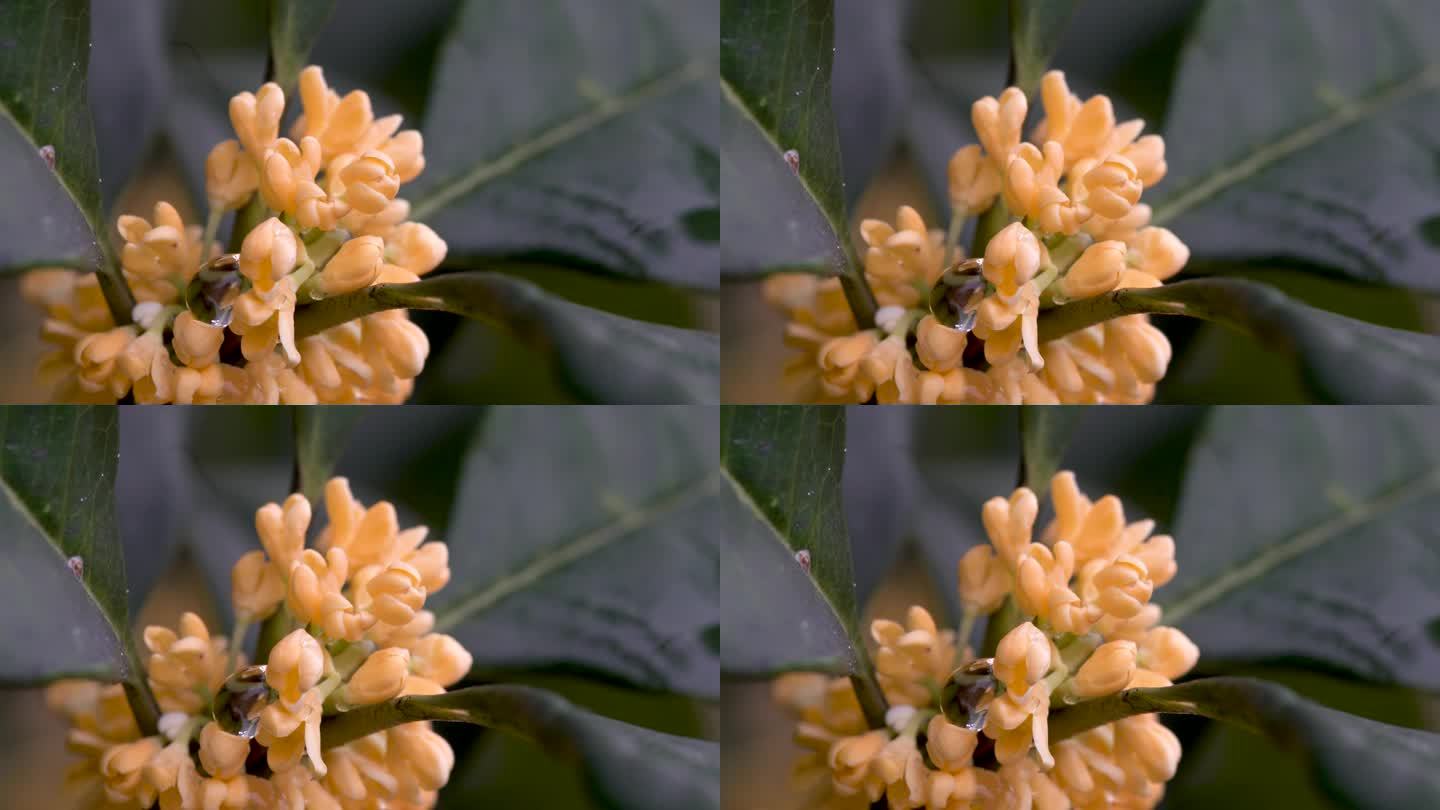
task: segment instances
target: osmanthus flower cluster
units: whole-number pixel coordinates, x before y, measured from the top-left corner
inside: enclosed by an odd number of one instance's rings
[[[959,591],[964,610],[963,637],[978,617],[993,614],[1011,599],[1023,619],[1002,637],[992,659],[979,659],[919,606],[911,607],[904,625],[884,619],[872,623],[877,679],[890,708],[883,728],[869,729],[849,679],[789,674],[776,683],[776,698],[799,715],[794,739],[806,750],[796,769],[820,807],[861,809],[882,798],[894,809],[963,810],[1149,808],[1157,804],[1182,755],[1178,739],[1152,714],[1126,718],[1052,744],[1048,733],[1050,710],[1131,688],[1165,686],[1194,667],[1199,649],[1178,629],[1159,625],[1161,609],[1150,602],[1152,591],[1175,576],[1174,542],[1166,535],[1152,535],[1153,520],[1126,522],[1120,500],[1108,495],[1093,502],[1078,490],[1072,473],[1060,472],[1051,483],[1056,519],[1035,539],[1038,500],[1027,487],[985,503],[982,519],[991,543],[970,549],[959,562]]]
[[[296,306],[382,283],[412,282],[440,265],[447,244],[425,224],[407,221],[410,205],[396,194],[425,168],[422,137],[416,130],[399,131],[401,116],[374,117],[368,93],[356,90],[342,97],[327,85],[320,68],[311,65],[300,74],[299,91],[303,111],[285,138],[279,134],[287,99],[276,83],[232,97],[228,111],[237,138],[216,145],[206,160],[207,228],[186,224],[171,203],[157,203],[152,219],[126,215],[118,219],[123,275],[137,301],[130,324],[116,326],[93,273],[46,268],[26,274],[21,287],[25,298],[46,313],[41,336],[54,347],[41,362],[41,376],[63,401],[113,402],[130,395],[138,403],[401,403],[408,397],[429,353],[428,339],[402,309],[377,313],[301,338],[295,333]],[[224,213],[238,210],[235,227],[244,234],[236,254],[223,254],[214,237]]]
[[[1165,175],[1164,141],[1157,135],[1141,135],[1144,121],[1117,122],[1110,98],[1100,94],[1083,101],[1071,93],[1061,72],[1051,71],[1042,80],[1043,117],[1026,143],[1021,137],[1030,104],[1018,87],[974,103],[971,116],[981,144],[960,148],[949,163],[949,197],[957,217],[980,215],[999,205],[1010,221],[986,242],[982,255],[965,261],[943,231],[931,230],[912,207],[900,207],[895,224],[872,219],[862,223],[865,276],[880,306],[875,328],[859,330],[837,279],[789,274],[767,280],[766,298],[789,315],[786,342],[800,351],[786,373],[803,383],[805,396],[826,402],[935,403],[1143,403],[1150,400],[1171,359],[1169,342],[1144,314],[1117,318],[1041,344],[1036,321],[1045,308],[1122,289],[1156,287],[1183,269],[1190,252],[1170,230],[1149,226],[1151,211],[1139,198]]]
[[[68,774],[84,805],[99,808],[231,809],[316,810],[408,809],[432,807],[454,764],[453,751],[427,722],[406,723],[322,751],[321,722],[328,717],[399,696],[441,694],[469,671],[472,656],[452,637],[432,632],[435,616],[423,608],[427,595],[441,589],[450,577],[446,544],[427,540],[424,526],[400,530],[393,505],[382,501],[367,508],[352,497],[346,479],[336,478],[327,483],[325,498],[330,521],[311,549],[305,547],[312,506],[302,494],[258,509],[255,522],[263,549],[244,554],[231,572],[237,641],[248,625],[280,614],[295,627],[274,646],[263,665],[248,666],[237,644],[212,634],[198,615],[184,613],[177,629],[151,625],[145,631],[148,682],[162,712],[157,735],[142,736],[121,686],[81,681],[57,682],[48,692],[48,703],[70,720],[68,748],[83,757]]]

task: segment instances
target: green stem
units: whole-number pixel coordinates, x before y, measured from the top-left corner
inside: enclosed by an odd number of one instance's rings
[[[973,258],[982,258],[991,239],[1001,230],[1011,223],[1011,215],[1002,196],[979,218],[971,243],[968,255]]]
[[[1023,618],[1012,596],[1006,598],[1000,609],[991,616],[988,621],[980,655],[979,657],[993,657],[1000,641],[1011,630],[1021,622]]]
[[[144,666],[132,636],[126,643],[127,672],[123,685],[125,694],[142,736],[153,736],[158,730],[159,708],[146,680]]]
[[[260,195],[257,191],[247,204],[238,211],[231,231],[227,249],[227,253],[239,253],[243,244],[244,239],[253,228],[268,217],[269,211]]]
[[[959,239],[965,223],[970,218],[959,208],[953,211],[946,235],[944,257],[942,267],[949,268],[954,260]]]
[[[102,294],[117,326],[132,324],[135,299],[128,285],[107,237],[103,237],[99,240],[101,249],[100,263],[96,271]]]
[[[852,644],[855,650],[855,660],[850,679],[869,727],[873,729],[884,728],[888,705],[883,693],[876,680],[866,647],[862,639],[852,639]]]
[[[1251,335],[1253,331],[1243,322],[1226,312],[1245,305],[1241,297],[1254,284],[1232,279],[1198,279],[1146,289],[1123,289],[1076,301],[1041,312],[1038,323],[1039,339],[1043,343],[1112,319],[1137,314],[1184,315],[1222,324]]]
[[[202,248],[201,255],[202,263],[209,260],[210,254],[210,249],[216,238],[218,230],[225,213],[225,208],[216,206],[212,206],[209,210],[201,244]]]
[[[875,314],[878,307],[873,291],[865,278],[864,267],[847,235],[845,239],[845,248],[846,260],[849,266],[848,272],[840,277],[841,285],[848,304],[855,318],[858,328],[862,330],[873,328],[875,324]]]
[[[293,620],[286,606],[282,603],[275,612],[262,623],[257,641],[255,663],[262,664],[266,662],[273,647],[294,629]]]
[[[1050,745],[1094,728],[1139,714],[1164,713],[1196,715],[1229,722],[1256,733],[1267,733],[1270,724],[1253,709],[1256,700],[1273,700],[1273,696],[1260,693],[1249,679],[1219,677],[1196,680],[1170,687],[1126,690],[1112,695],[1083,701],[1049,713]]]

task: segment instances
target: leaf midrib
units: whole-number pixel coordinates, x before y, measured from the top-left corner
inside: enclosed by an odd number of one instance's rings
[[[635,85],[625,93],[607,98],[586,108],[581,112],[539,131],[535,136],[515,144],[493,160],[478,163],[468,171],[436,187],[414,204],[412,218],[418,220],[427,218],[456,199],[519,169],[531,161],[643,105],[705,78],[710,72],[710,61],[695,58],[674,70],[668,70]]]
[[[1433,491],[1440,491],[1440,468],[1435,468],[1422,475],[1388,488],[1366,501],[1358,502],[1315,525],[1294,534],[1276,544],[1267,546],[1258,553],[1241,564],[1230,568],[1208,583],[1183,594],[1174,602],[1163,606],[1166,623],[1174,624],[1272,571],[1284,563],[1320,547],[1346,532]]]
[[[1404,79],[1380,86],[1356,100],[1334,109],[1326,117],[1247,151],[1245,157],[1216,171],[1207,178],[1171,197],[1157,206],[1152,217],[1152,225],[1163,225],[1230,188],[1256,175],[1288,157],[1314,145],[1352,125],[1365,121],[1384,108],[1428,91],[1440,90],[1440,63],[1429,65]]]
[[[633,534],[658,522],[661,517],[682,509],[716,492],[720,479],[713,471],[668,491],[636,509],[627,511],[608,522],[580,534],[556,546],[551,546],[516,570],[490,583],[487,587],[437,610],[436,630],[446,630],[485,611],[523,589]]]

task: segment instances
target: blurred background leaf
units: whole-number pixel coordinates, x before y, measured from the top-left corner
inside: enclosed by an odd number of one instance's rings
[[[1209,661],[1273,661],[1294,658],[1322,668],[1374,681],[1434,689],[1440,681],[1440,642],[1429,629],[1440,617],[1439,564],[1434,553],[1440,442],[1426,408],[1376,407],[1363,409],[1235,408],[1215,411],[1194,448],[1176,525],[1178,576],[1155,598],[1165,609],[1167,622],[1175,622],[1195,640]]]
[[[1368,5],[1336,0],[1254,4],[1236,0],[1209,0],[1186,44],[1170,103],[1166,131],[1169,177],[1148,201],[1155,207],[1155,223],[1174,229],[1201,259],[1248,260],[1282,257],[1362,279],[1436,290],[1433,267],[1440,256],[1440,185],[1436,181],[1434,150],[1424,135],[1440,125],[1440,67],[1429,44],[1440,34],[1440,8],[1424,0]],[[1374,54],[1373,59],[1352,59],[1354,53]]]
[[[273,71],[273,80],[289,95],[296,91],[300,71],[308,64],[308,56],[337,4],[336,0],[270,0],[269,19],[270,65]]]
[[[453,583],[429,602],[439,630],[456,636],[472,651],[478,669],[581,669],[644,687],[711,697],[718,695],[716,640],[719,621],[720,478],[714,468],[718,447],[713,408],[636,407],[600,409],[509,408],[490,410],[468,451],[447,533]]]
[[[580,0],[534,2],[476,0],[464,4],[439,58],[424,122],[427,169],[411,190],[415,218],[425,220],[448,239],[452,263],[520,254],[547,254],[626,276],[702,288],[714,287],[719,234],[717,128],[718,93],[714,87],[717,11],[707,0],[632,0],[600,6]]]

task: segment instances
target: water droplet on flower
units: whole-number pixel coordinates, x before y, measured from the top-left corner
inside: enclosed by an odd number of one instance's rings
[[[963,260],[945,270],[932,288],[928,300],[929,311],[940,324],[968,333],[973,329],[979,305],[985,295],[986,283],[980,272],[982,264],[979,260]]]
[[[218,327],[228,327],[233,317],[232,307],[235,296],[239,294],[242,278],[239,272],[239,254],[225,254],[204,265],[187,287],[185,297],[186,306],[198,320]]]

